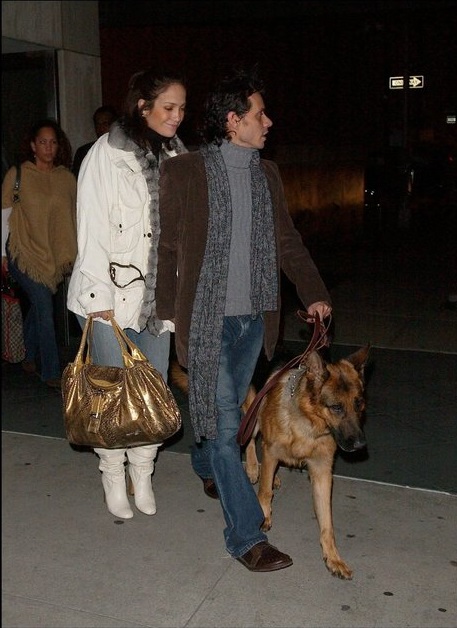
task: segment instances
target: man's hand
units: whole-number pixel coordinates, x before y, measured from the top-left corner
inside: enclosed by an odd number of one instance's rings
[[[307,312],[311,318],[312,317],[315,316],[316,313],[319,314],[321,321],[330,316],[332,312],[332,307],[326,302],[320,301],[312,304],[307,308]],[[309,319],[308,322],[312,322],[312,318]]]

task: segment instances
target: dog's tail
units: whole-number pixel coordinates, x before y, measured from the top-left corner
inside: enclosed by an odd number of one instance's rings
[[[173,360],[170,366],[169,372],[170,382],[178,387],[182,391],[187,394],[189,389],[188,379],[188,375],[186,370],[182,368],[176,360]]]
[[[177,361],[173,360],[171,363],[169,371],[170,382],[178,387],[182,391],[187,394],[189,390],[188,375],[187,371],[181,367]],[[254,399],[256,395],[256,391],[253,385],[251,384],[244,402],[242,406],[242,411],[244,415]]]

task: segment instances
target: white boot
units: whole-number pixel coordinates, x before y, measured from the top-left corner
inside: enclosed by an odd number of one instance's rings
[[[147,445],[127,449],[127,455],[129,462],[129,473],[131,481],[130,487],[130,493],[134,495],[135,504],[138,509],[145,514],[152,515],[156,513],[156,504],[151,482],[151,476],[154,470],[154,463],[159,445]]]
[[[117,517],[125,519],[129,519],[133,517],[133,513],[130,507],[127,495],[124,463],[125,459],[125,449],[107,449],[95,448],[94,450],[100,459],[99,468],[102,473],[102,484],[104,489],[106,505],[110,513]]]

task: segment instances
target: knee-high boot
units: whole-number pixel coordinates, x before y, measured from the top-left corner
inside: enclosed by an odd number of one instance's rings
[[[125,458],[125,449],[115,449],[111,450],[98,448],[93,449],[100,459],[99,468],[102,473],[102,484],[104,489],[106,505],[110,513],[119,518],[128,519],[134,517],[128,500],[126,487],[125,468],[124,464]]]
[[[145,514],[152,515],[156,513],[156,504],[151,482],[151,477],[154,470],[154,463],[159,445],[147,445],[145,446],[140,446],[127,449],[127,455],[129,462],[129,473],[131,482],[129,484],[130,493],[134,495],[135,504],[138,509]]]

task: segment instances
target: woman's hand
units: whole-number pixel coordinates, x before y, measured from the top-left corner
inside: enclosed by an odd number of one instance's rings
[[[106,311],[101,311],[89,313],[88,315],[93,318],[100,318],[107,321],[114,316],[114,311],[112,310],[104,310]]]

